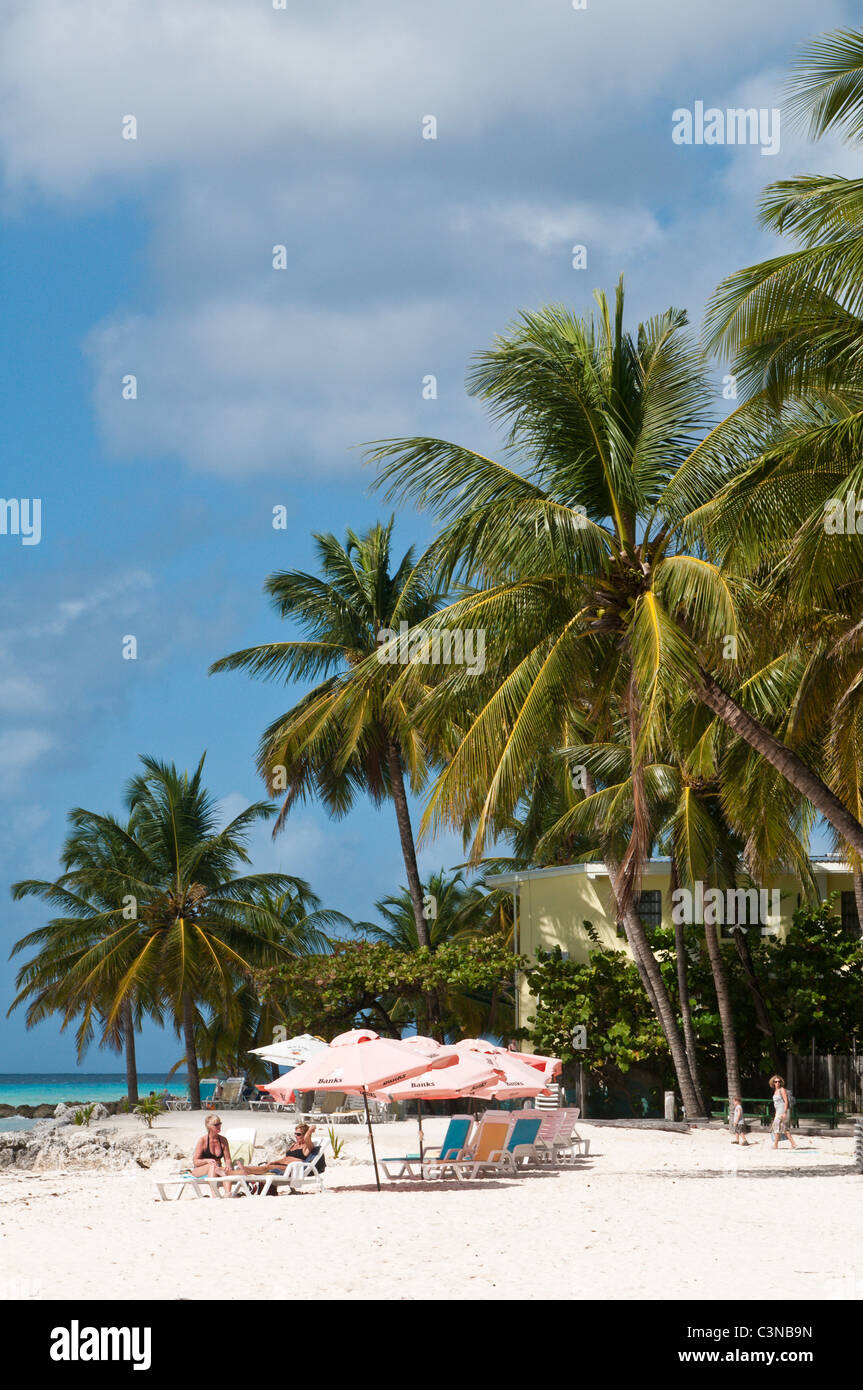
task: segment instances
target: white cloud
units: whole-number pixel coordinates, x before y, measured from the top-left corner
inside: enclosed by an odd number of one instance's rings
[[[177,451],[197,469],[234,477],[277,468],[308,476],[309,457],[320,472],[359,470],[361,460],[352,447],[389,429],[416,426],[422,409],[421,376],[437,368],[454,306],[425,302],[375,307],[356,312],[295,307],[236,297],[225,299],[213,296],[186,310],[114,320],[93,330],[86,348],[97,372],[96,405],[104,436],[113,454],[140,456]],[[122,400],[120,378],[130,371],[138,377],[138,400]]]
[[[8,675],[0,678],[0,711],[7,714],[25,710],[30,713],[44,710],[49,704],[48,693],[44,686],[27,675]]]
[[[648,314],[672,300],[699,312],[705,292],[759,244],[752,211],[757,186],[776,175],[781,163],[743,149],[715,167],[722,198],[704,199],[704,164],[671,147],[670,115],[675,106],[750,87],[759,106],[779,74],[775,7],[729,0],[721,7],[687,6],[676,0],[622,0],[576,12],[562,0],[438,0],[434,7],[338,0],[276,11],[264,0],[7,0],[8,18],[0,60],[0,151],[8,200],[24,205],[31,196],[102,205],[115,195],[136,197],[152,229],[147,259],[153,282],[143,313],[119,304],[87,336],[96,410],[108,451],[118,457],[176,456],[196,470],[233,478],[276,469],[299,476],[356,471],[354,444],[380,435],[438,428],[418,404],[421,375],[450,373],[447,434],[470,418],[458,392],[467,357],[520,308],[559,297],[583,303],[600,275],[612,284],[620,268],[638,271],[651,298],[637,307]],[[812,28],[806,0],[784,0],[784,32],[801,37]],[[823,0],[818,26],[849,22],[849,7],[838,0]],[[573,279],[568,247],[588,245],[589,274]],[[271,247],[288,246],[289,270],[271,269]],[[121,377],[138,376],[138,400],[121,400]],[[438,117],[438,141],[421,140],[421,118]],[[122,140],[121,120],[130,113],[138,120],[138,139]]]
[[[54,746],[54,739],[45,730],[25,727],[7,730],[0,735],[0,796],[11,796],[16,794],[23,781],[23,774]]]

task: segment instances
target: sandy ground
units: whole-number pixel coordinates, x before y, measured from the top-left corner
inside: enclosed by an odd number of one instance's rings
[[[283,1194],[274,1199],[156,1201],[154,1177],[179,1168],[177,1162],[131,1173],[8,1173],[0,1177],[0,1296],[16,1298],[375,1298],[566,1298],[826,1299],[863,1297],[863,1177],[853,1170],[851,1137],[800,1136],[798,1153],[783,1143],[777,1153],[760,1134],[756,1146],[738,1151],[723,1130],[695,1130],[688,1134],[617,1129],[578,1123],[592,1150],[574,1169],[459,1184],[387,1183],[379,1195],[367,1162],[329,1164],[325,1193]],[[375,1125],[379,1156],[416,1150],[416,1122]],[[153,1130],[190,1148],[202,1129],[201,1117],[183,1113],[164,1116]],[[340,1126],[354,1161],[370,1156],[364,1130]],[[285,1115],[255,1115],[258,1140],[287,1128]],[[442,1137],[445,1120],[425,1121],[426,1143]],[[248,1114],[225,1114],[225,1130],[249,1123]],[[119,1116],[110,1127],[138,1131],[138,1120]]]

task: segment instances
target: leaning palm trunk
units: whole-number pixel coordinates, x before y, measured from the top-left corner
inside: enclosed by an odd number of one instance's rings
[[[387,757],[391,787],[396,813],[409,890],[414,913],[418,943],[420,947],[430,947],[430,940],[427,923],[423,913],[423,895],[417,864],[415,848],[405,787],[399,747],[392,737],[387,742]]]
[[[187,992],[183,994],[182,1005],[182,1020],[190,1102],[192,1111],[201,1109],[198,1065],[197,1060],[194,1025],[195,1008],[192,996]]]
[[[734,926],[733,936],[753,1003],[757,1026],[762,1035],[770,1056],[772,1071],[781,1074],[782,1068],[778,1045],[766,1001],[758,979],[750,948],[745,933],[740,926]]]
[[[693,1085],[699,1108],[698,1114],[706,1114],[706,1107],[701,1087],[697,1059],[696,1044],[688,988],[686,944],[683,924],[675,922],[674,927],[676,960],[681,1017],[686,1054]]]
[[[858,854],[863,855],[863,827],[824,782],[790,749],[779,740],[756,718],[751,715],[723,690],[712,676],[702,670],[694,693],[725,724],[766,760],[817,809]]]
[[[721,951],[715,925],[705,924],[705,938],[712,971],[723,1038],[723,1048],[725,1059],[728,1096],[729,1100],[741,1094],[738,1052],[732,1011],[727,979],[722,959]]]
[[[853,871],[854,890],[858,922],[861,938],[863,938],[863,871],[857,866]]]
[[[127,1092],[127,1097],[130,1104],[137,1104],[139,1099],[137,1083],[136,1051],[135,1042],[134,1024],[131,1001],[127,998],[122,1005],[120,1013],[124,1044]]]
[[[704,1103],[699,1097],[690,1069],[687,1055],[671,1002],[640,917],[631,901],[627,904],[620,882],[620,870],[610,866],[619,919],[622,923],[641,979],[668,1044],[684,1107],[688,1118],[705,1114]]]

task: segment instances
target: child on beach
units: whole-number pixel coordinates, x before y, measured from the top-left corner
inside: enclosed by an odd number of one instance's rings
[[[749,1146],[748,1142],[745,1137],[745,1130],[742,1101],[740,1097],[731,1097],[732,1101],[730,1116],[730,1127],[734,1137],[732,1142],[744,1146]]]

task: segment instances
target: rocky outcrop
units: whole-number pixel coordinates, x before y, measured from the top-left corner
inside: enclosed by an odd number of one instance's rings
[[[0,1105],[0,1119],[18,1115],[22,1117],[40,1119],[53,1117],[58,1107],[54,1104],[44,1103],[34,1106],[24,1104],[10,1105],[5,1103]],[[123,1113],[128,1109],[127,1102],[122,1100],[97,1103],[103,1115],[113,1115],[117,1113]],[[84,1100],[79,1101],[75,1100],[67,1102],[61,1102],[62,1107],[74,1111],[83,1108],[92,1102]]]
[[[53,1117],[58,1124],[74,1124],[76,1115],[84,1113],[88,1107],[60,1102],[53,1111]],[[94,1103],[87,1124],[108,1118],[110,1113],[103,1103]]]
[[[0,1132],[0,1169],[12,1167],[32,1171],[79,1169],[108,1171],[151,1167],[157,1161],[168,1159],[184,1159],[189,1156],[175,1142],[149,1132],[130,1135],[119,1135],[91,1128],[66,1126],[60,1129],[50,1122],[27,1131]]]

